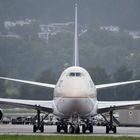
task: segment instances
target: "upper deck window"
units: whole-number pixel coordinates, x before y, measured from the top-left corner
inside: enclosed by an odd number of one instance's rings
[[[81,73],[77,72],[72,72],[68,75],[74,77],[80,77],[81,75]]]

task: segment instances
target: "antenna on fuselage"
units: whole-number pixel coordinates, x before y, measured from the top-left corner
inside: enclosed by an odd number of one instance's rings
[[[79,54],[78,41],[78,37],[77,24],[77,4],[75,4],[75,33],[74,42],[74,46],[73,59],[73,66],[79,66]]]

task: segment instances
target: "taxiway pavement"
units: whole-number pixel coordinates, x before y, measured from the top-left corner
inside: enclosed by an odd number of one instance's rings
[[[64,134],[63,132],[59,134],[60,133],[56,133],[56,126],[45,126],[44,131],[44,133],[40,133],[40,132],[35,133],[31,132],[33,131],[33,126],[31,125],[6,125],[0,124],[0,135],[8,135],[6,134],[11,135],[72,135],[70,134]],[[106,131],[105,127],[97,126],[96,127],[95,125],[93,134],[88,134],[90,133],[85,134],[81,134],[81,135],[96,136],[109,136],[107,135],[112,136],[129,136],[140,137],[140,127],[117,127],[117,132],[116,134],[110,133],[112,134],[107,134],[105,133]],[[80,135],[79,133],[78,135]]]

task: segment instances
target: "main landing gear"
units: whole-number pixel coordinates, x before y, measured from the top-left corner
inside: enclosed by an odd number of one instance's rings
[[[80,132],[80,124],[76,124],[70,123],[68,126],[68,124],[63,122],[59,122],[57,125],[57,131],[59,134],[62,130],[64,133],[77,134],[81,133]],[[89,123],[89,124],[84,123],[83,125],[82,123],[82,133],[86,133],[86,131],[89,131],[89,133],[93,133],[93,125]]]
[[[73,114],[75,115],[72,115],[71,120],[69,123],[67,121],[61,120],[62,121],[58,122],[57,127],[57,132],[60,133],[62,129],[64,132],[64,133],[77,134],[81,133],[80,132],[80,130],[81,120],[80,122],[79,117],[77,114]],[[93,133],[93,126],[91,121],[87,120],[82,124],[82,133],[86,133],[86,131],[90,131],[88,132]]]
[[[86,131],[89,131],[89,133],[93,133],[93,126],[92,122],[88,121],[90,120],[88,118],[85,122],[84,120],[84,124],[82,126],[82,133],[86,133]]]
[[[68,126],[67,122],[61,121],[57,123],[57,132],[60,133],[62,129],[64,132],[65,133],[69,132],[68,131]]]
[[[113,120],[115,119],[113,115],[113,111],[112,110],[109,112],[110,118],[109,122],[105,117],[106,116],[103,116],[107,123],[106,126],[106,132],[107,134],[111,131],[115,134],[117,131],[116,127],[117,126],[113,125]]]
[[[80,123],[78,114],[74,113],[71,117],[71,118],[70,122],[69,122],[65,120],[61,120],[57,125],[57,132],[60,133],[62,129],[65,133],[69,133],[68,132],[72,134],[75,134],[73,133],[78,134],[80,133]]]
[[[57,125],[57,132],[60,133],[62,129],[64,133],[65,133],[75,134],[73,133],[78,134],[80,133],[80,125],[70,124],[69,126],[68,124],[63,122],[59,122]]]
[[[48,116],[48,114],[43,117],[40,116],[40,110],[37,110],[37,115],[35,116],[35,120],[33,124],[33,131],[34,133],[38,131],[38,130],[43,133],[44,131],[44,121],[43,123],[44,119]]]

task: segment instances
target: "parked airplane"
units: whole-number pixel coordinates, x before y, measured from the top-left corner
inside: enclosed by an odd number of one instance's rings
[[[114,118],[113,113],[114,110],[127,109],[132,108],[130,109],[140,108],[140,101],[118,101],[114,102],[106,101],[107,102],[97,100],[97,90],[100,89],[129,84],[136,83],[140,82],[140,80],[121,82],[106,84],[98,85],[94,85],[94,84],[88,72],[83,68],[79,66],[79,53],[78,46],[77,23],[77,5],[75,5],[75,32],[74,59],[73,66],[69,67],[63,71],[56,85],[44,83],[30,81],[15,79],[11,78],[1,77],[0,78],[1,79],[12,81],[29,84],[38,86],[42,86],[48,88],[54,88],[54,99],[51,101],[28,100],[8,99],[0,98],[0,104],[5,104],[37,110],[37,114],[36,118],[37,118],[33,125],[33,132],[39,130],[44,133],[44,126],[43,121],[48,114],[48,113],[53,113],[58,118],[57,127],[57,132],[61,132],[62,129],[66,133],[80,133],[80,125],[82,125],[82,133],[89,131],[91,134],[93,131],[93,125],[92,120],[95,115],[109,112],[110,119],[106,125],[106,134],[113,130],[113,133],[116,133],[116,126],[113,125]],[[44,118],[40,117],[40,112],[46,112],[47,114]],[[2,111],[0,111],[0,115],[2,119]]]

